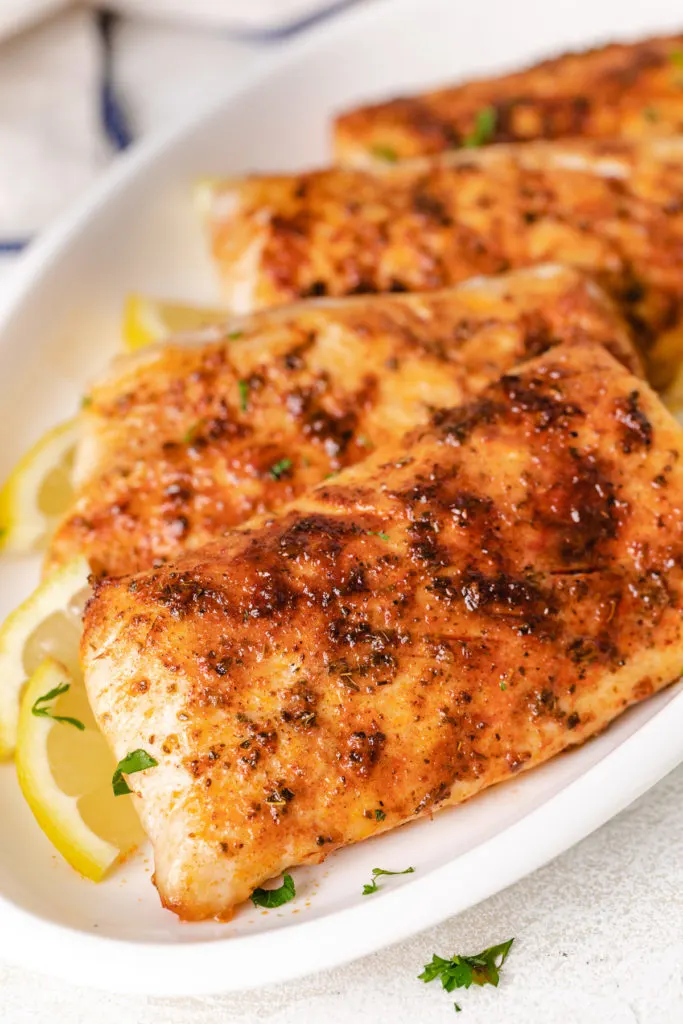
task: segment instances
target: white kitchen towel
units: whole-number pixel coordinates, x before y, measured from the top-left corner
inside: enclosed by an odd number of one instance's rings
[[[0,43],[0,249],[17,247],[56,215],[86,187],[106,163],[108,147],[101,132],[98,104],[101,68],[101,48],[96,25],[91,12],[75,8],[46,20]]]
[[[146,18],[154,18],[228,30],[266,35],[290,31],[337,7],[345,6],[353,0],[110,0],[105,4],[97,0],[90,0],[90,7],[101,7]],[[0,39],[46,15],[50,11],[75,5],[75,0],[0,0]]]
[[[185,22],[121,16],[115,18],[85,6],[62,2],[63,10],[53,13],[58,0],[0,0],[0,31],[24,27],[0,41],[0,254],[19,250],[80,194],[127,142],[197,109],[223,90],[232,78],[257,61],[274,46],[273,31],[347,3],[336,0],[120,0],[119,5],[132,11],[188,18]],[[231,35],[225,26],[240,13],[242,27],[271,29],[264,41]]]

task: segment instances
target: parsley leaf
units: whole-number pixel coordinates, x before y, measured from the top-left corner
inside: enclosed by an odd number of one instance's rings
[[[238,386],[240,398],[240,405],[241,411],[246,412],[248,408],[249,390],[249,383],[245,380],[238,380]]]
[[[85,731],[85,726],[83,722],[75,718],[67,716],[54,715],[52,707],[46,706],[51,702],[70,690],[70,684],[65,683],[59,685],[37,699],[31,709],[33,715],[37,717],[45,717],[61,723],[72,725],[81,731]]]
[[[371,151],[373,156],[380,160],[391,163],[396,163],[398,160],[398,155],[395,149],[387,145],[377,144],[372,147]]]
[[[191,444],[195,441],[203,423],[202,419],[192,423],[183,435],[181,440],[183,444]]]
[[[93,399],[91,395],[87,394],[82,397],[81,402],[81,408],[86,409],[90,407],[93,403]]]
[[[285,472],[291,468],[292,464],[292,460],[288,458],[283,458],[270,467],[269,471],[270,475],[274,480],[278,480],[283,476]]]
[[[112,778],[112,786],[115,797],[128,794],[132,792],[122,774],[133,774],[154,767],[158,765],[158,761],[143,749],[137,749],[129,754],[119,762]]]
[[[418,979],[428,983],[438,978],[446,991],[450,993],[457,988],[468,988],[473,984],[482,986],[487,983],[497,987],[499,980],[499,973],[508,955],[514,939],[510,939],[506,942],[493,946],[474,956],[455,956],[449,960],[434,954],[430,963],[426,964]]]
[[[380,822],[385,820],[386,816],[385,812],[380,808],[374,810],[374,814],[376,821]]]
[[[380,888],[377,884],[376,879],[381,876],[387,876],[404,875],[415,871],[414,867],[410,867],[401,871],[393,871],[376,868],[372,869],[372,873],[373,877],[372,882],[363,886],[362,894],[367,895],[379,891]]]
[[[496,131],[497,117],[496,107],[488,106],[479,110],[476,116],[473,130],[463,140],[463,146],[467,148],[477,148],[491,141]]]
[[[454,1011],[458,1013],[462,1011],[462,1009],[460,1005],[456,1002],[454,1002]]]
[[[250,897],[254,905],[270,909],[279,907],[295,898],[296,894],[295,886],[291,875],[285,873],[283,877],[283,883],[279,888],[268,890],[262,888],[258,888],[253,891]]]
[[[242,337],[244,332],[241,330],[236,330],[229,332],[227,336],[228,340],[236,340]]]
[[[368,530],[367,533],[368,536],[375,536],[379,537],[382,541],[389,541],[389,536],[386,532],[382,531],[378,531]]]

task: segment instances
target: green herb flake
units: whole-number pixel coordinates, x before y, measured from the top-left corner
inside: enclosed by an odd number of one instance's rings
[[[85,410],[90,407],[93,403],[93,398],[89,395],[84,395],[81,400],[81,408]]]
[[[246,412],[248,408],[249,392],[249,383],[245,380],[238,380],[238,386],[240,398],[240,405],[241,411]]]
[[[377,159],[390,163],[394,163],[398,162],[398,155],[395,149],[387,145],[379,144],[373,146],[371,151],[373,156]]]
[[[60,723],[69,724],[81,731],[85,731],[85,724],[74,717],[55,715],[53,709],[49,704],[70,690],[70,684],[66,683],[59,685],[36,700],[31,709],[33,715],[37,717],[44,717]]]
[[[292,460],[288,458],[283,458],[270,467],[269,472],[271,477],[275,480],[279,480],[293,465]]]
[[[277,908],[289,902],[295,898],[296,894],[295,886],[292,877],[288,874],[284,874],[283,879],[283,883],[279,888],[267,890],[262,888],[258,888],[253,891],[250,897],[255,906],[270,909]]]
[[[454,1002],[454,1009],[456,1013],[458,1013],[462,1012],[462,1009],[460,1005],[456,1002]]]
[[[426,983],[439,979],[444,989],[449,993],[459,988],[467,989],[473,984],[481,986],[488,984],[498,986],[500,971],[510,951],[514,938],[506,942],[493,946],[474,956],[455,956],[450,959],[442,958],[434,954],[430,963],[426,964],[418,979]]]
[[[125,774],[130,775],[157,766],[159,762],[143,749],[138,749],[130,753],[119,762],[112,778],[112,788],[115,796],[127,795],[132,792],[123,776]]]
[[[233,340],[237,340],[242,337],[244,332],[241,330],[235,330],[227,333],[227,339],[232,341]]]
[[[643,116],[646,121],[650,123],[656,123],[659,119],[659,111],[655,107],[650,106],[643,108]]]
[[[386,820],[386,814],[382,809],[378,808],[374,812],[374,816],[376,821],[380,822]]]
[[[376,531],[368,530],[367,533],[368,536],[375,536],[379,537],[382,541],[389,541],[390,537],[386,532],[380,531]]]
[[[505,682],[501,682],[500,685],[500,690],[502,691],[506,691],[507,689],[507,685]]]
[[[677,49],[672,51],[669,55],[669,59],[672,64],[678,69],[683,70],[683,50]]]
[[[463,140],[463,146],[466,148],[477,148],[491,141],[495,134],[497,122],[497,112],[494,106],[488,106],[477,112],[473,129]]]
[[[200,420],[192,424],[185,432],[181,439],[183,444],[192,444],[197,438],[197,436],[202,425],[202,421]]]
[[[380,890],[380,886],[377,885],[377,878],[381,876],[392,876],[409,874],[415,871],[414,867],[408,867],[407,869],[400,871],[393,871],[376,868],[372,869],[372,873],[373,877],[372,882],[363,886],[362,895],[368,895],[374,893]]]

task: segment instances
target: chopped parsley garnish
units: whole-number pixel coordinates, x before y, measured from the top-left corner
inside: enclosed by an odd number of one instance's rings
[[[506,691],[507,689],[507,685],[505,682],[501,682],[500,685],[501,692],[502,691]]]
[[[474,956],[455,956],[451,959],[442,958],[435,954],[430,963],[426,964],[418,979],[426,983],[439,979],[444,989],[449,993],[458,988],[468,989],[472,984],[483,986],[487,983],[497,987],[499,980],[499,973],[508,955],[514,939],[489,948]]]
[[[368,530],[367,533],[368,536],[375,536],[379,537],[382,541],[389,541],[389,536],[386,532],[382,531],[376,531]]]
[[[258,888],[254,890],[250,897],[255,906],[271,909],[279,907],[295,898],[296,894],[295,886],[291,875],[285,873],[283,877],[283,883],[279,888],[267,890],[262,888]]]
[[[396,163],[398,160],[398,155],[395,149],[387,145],[378,144],[373,146],[371,152],[376,158],[390,163]]]
[[[472,132],[465,137],[463,141],[463,146],[467,148],[477,148],[491,141],[496,131],[497,117],[497,112],[495,108],[491,106],[487,106],[479,111],[476,116],[474,126]]]
[[[200,420],[192,424],[186,431],[182,438],[182,443],[187,444],[191,444],[195,440],[203,422]]]
[[[158,762],[149,753],[142,749],[137,749],[129,754],[119,762],[112,778],[112,785],[114,796],[126,795],[132,792],[126,781],[123,777],[124,773],[129,775],[157,766]]]
[[[31,709],[33,715],[37,717],[45,717],[61,723],[72,725],[81,731],[85,730],[85,724],[74,717],[55,715],[52,707],[48,705],[70,689],[70,684],[65,683],[59,685],[36,700]]]
[[[378,808],[374,810],[374,814],[376,821],[380,822],[386,820],[386,814],[382,809]]]
[[[249,383],[245,380],[238,380],[238,386],[240,398],[240,405],[241,411],[245,412],[248,408],[249,390]]]
[[[376,879],[381,876],[388,876],[403,875],[415,872],[414,867],[408,867],[407,869],[400,871],[393,871],[376,868],[372,869],[373,878],[371,883],[366,884],[363,886],[362,895],[368,895],[377,892],[381,888],[377,884]]]
[[[236,340],[242,337],[244,331],[237,330],[229,332],[227,336],[228,340]]]
[[[270,467],[269,472],[271,477],[275,480],[279,480],[292,466],[292,460],[288,458],[283,458]]]
[[[87,409],[92,405],[93,401],[92,396],[88,395],[84,395],[81,400],[81,409]]]
[[[683,87],[683,49],[672,50],[669,55],[669,59],[675,70],[672,76],[673,80],[673,85],[677,88]]]

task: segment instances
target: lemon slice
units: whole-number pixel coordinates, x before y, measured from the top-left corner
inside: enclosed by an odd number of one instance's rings
[[[149,344],[159,341],[175,334],[198,330],[203,327],[224,324],[230,315],[224,310],[213,308],[203,308],[157,300],[140,295],[131,295],[126,301],[123,319],[123,330],[124,346],[127,351],[134,351]]]
[[[131,802],[114,798],[111,782],[115,764],[104,739],[95,725],[83,684],[53,658],[46,658],[29,679],[22,701],[19,719],[16,764],[20,787],[40,827],[65,860],[82,875],[94,881],[101,881],[111,866],[137,846],[144,836]]]
[[[80,434],[80,418],[76,417],[47,431],[19,461],[0,491],[0,548],[7,551],[24,552],[34,549],[43,542],[66,509],[73,492],[71,481],[71,469],[74,451]]]
[[[78,647],[80,636],[83,599],[88,591],[89,564],[85,558],[79,557],[51,573],[21,605],[8,616],[0,631],[0,759],[11,757],[16,745],[21,691],[26,681],[46,655],[52,655],[74,672],[78,670]]]

